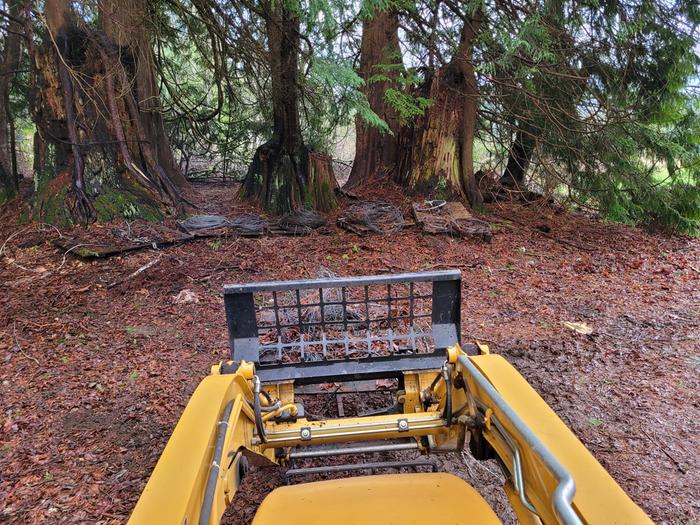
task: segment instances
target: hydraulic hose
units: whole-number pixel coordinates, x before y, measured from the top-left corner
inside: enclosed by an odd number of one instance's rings
[[[446,393],[445,394],[445,404],[443,416],[446,421],[448,427],[451,426],[452,414],[452,408],[451,377],[449,367],[446,362],[447,366],[443,365],[443,378],[445,382]]]
[[[261,385],[260,378],[256,375],[253,379],[254,385],[254,397],[253,401],[254,409],[256,430],[261,443],[265,443],[267,442],[262,415],[261,405],[260,401]]]

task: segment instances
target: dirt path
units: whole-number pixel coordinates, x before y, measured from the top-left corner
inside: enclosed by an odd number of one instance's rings
[[[79,261],[45,241],[54,231],[17,226],[2,231],[0,244],[14,232],[22,232],[6,244],[0,257],[0,474],[0,521],[10,523],[120,523],[126,520],[187,400],[212,363],[228,355],[221,287],[228,282],[315,276],[321,265],[342,276],[408,270],[460,268],[463,275],[463,340],[479,338],[510,359],[639,505],[658,523],[692,523],[699,518],[697,490],[700,485],[698,393],[700,389],[700,241],[649,234],[634,228],[603,224],[584,217],[515,205],[491,210],[501,217],[491,244],[424,236],[410,230],[391,237],[361,238],[331,227],[332,235],[286,238],[201,240],[157,251],[151,250],[101,261]],[[230,188],[195,189],[195,195],[213,211],[231,212]],[[456,461],[445,466],[470,479],[484,466]],[[563,326],[563,321],[582,322],[594,328],[591,335],[581,335]],[[111,288],[106,287],[159,257],[160,261],[143,273]],[[173,297],[188,289],[197,302],[177,303]]]

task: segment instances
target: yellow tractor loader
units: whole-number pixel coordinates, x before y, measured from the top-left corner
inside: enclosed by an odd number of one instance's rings
[[[495,459],[506,477],[504,488],[518,521],[524,524],[640,524],[652,523],[518,372],[501,356],[489,353],[487,346],[460,342],[461,279],[458,271],[227,285],[224,294],[232,360],[215,365],[191,397],[130,518],[130,525],[207,525],[219,523],[248,470],[248,464],[285,466],[288,484],[270,491],[256,512],[253,525],[302,524],[499,524],[499,517],[473,487],[452,474],[438,472],[429,459],[433,454],[461,454],[465,445],[477,460]],[[393,401],[381,410],[347,418],[338,403],[338,417],[327,417],[304,405],[311,392],[336,392],[345,385],[365,392],[381,385]],[[393,461],[374,461],[376,454],[393,457]],[[311,459],[319,464],[300,466]]]

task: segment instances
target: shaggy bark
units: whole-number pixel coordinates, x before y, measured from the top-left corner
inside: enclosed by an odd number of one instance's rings
[[[390,80],[398,74],[397,70],[386,73],[375,66],[385,64],[395,64],[402,59],[398,36],[399,18],[397,11],[376,11],[372,17],[364,20],[362,36],[359,74],[365,82],[363,90],[371,108],[389,127],[392,133],[383,132],[376,128],[368,125],[360,118],[356,117],[356,149],[355,158],[350,175],[345,187],[352,188],[391,172],[396,169],[399,153],[397,138],[400,126],[399,117],[394,108],[386,101],[385,94],[388,88],[398,88],[396,81]],[[381,73],[390,78],[372,82],[371,77]]]
[[[65,127],[67,142],[70,148],[70,153],[67,157],[69,168],[72,173],[72,190],[67,204],[73,217],[78,220],[86,223],[94,220],[96,212],[85,191],[84,166],[84,160],[78,136],[73,85],[73,80],[65,60],[59,58],[56,62],[62,105],[64,112]],[[68,23],[69,3],[64,0],[46,0],[45,6],[48,29],[59,57],[69,57],[69,44]]]
[[[483,200],[474,176],[473,159],[473,144],[476,128],[478,92],[472,54],[473,46],[481,24],[481,14],[478,12],[466,20],[461,35],[460,44],[450,63],[438,70],[435,75],[427,79],[423,94],[433,101],[423,117],[419,118],[411,130],[407,130],[402,140],[402,157],[397,175],[399,182],[413,191],[445,198],[459,198],[468,200],[472,206],[479,206]]]
[[[0,56],[0,203],[14,196],[18,189],[18,179],[17,174],[13,119],[10,108],[10,91],[12,83],[19,65],[21,53],[21,36],[23,29],[19,21],[20,17],[25,6],[23,0],[10,0],[8,7],[8,12],[11,18],[6,21],[8,30],[4,45],[3,52]]]
[[[37,49],[34,58],[37,80],[35,120],[39,136],[35,142],[35,168],[40,190],[37,196],[34,210],[41,220],[92,222],[97,219],[108,219],[118,215],[147,216],[181,211],[182,201],[170,175],[161,163],[157,148],[160,132],[147,124],[148,117],[139,106],[137,98],[139,71],[144,68],[153,70],[152,61],[140,62],[137,50],[131,47],[119,45],[120,36],[110,37],[111,27],[103,21],[103,26],[109,32],[98,32],[74,24],[68,0],[46,0],[45,7],[48,34],[45,43]],[[135,7],[130,3],[124,9]],[[67,213],[60,214],[62,207]]]
[[[157,83],[154,54],[149,36],[148,19],[149,21],[148,2],[141,0],[103,0],[100,4],[102,8],[102,28],[106,35],[121,49],[128,49],[136,66],[133,75],[135,86],[134,93],[145,132],[150,141],[157,163],[174,183],[180,186],[186,185],[186,178],[177,165],[164,124],[163,113]]]
[[[286,2],[275,1],[264,5],[269,52],[273,114],[273,134],[270,140],[258,148],[239,193],[240,198],[255,202],[271,213],[281,214],[304,207],[329,212],[336,204],[334,191],[337,185],[329,157],[318,153],[311,154],[303,142],[298,108],[299,90],[298,54],[300,42],[298,9]]]

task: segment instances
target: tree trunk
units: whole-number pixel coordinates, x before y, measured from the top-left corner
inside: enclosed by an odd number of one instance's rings
[[[516,137],[510,149],[509,155],[506,167],[500,181],[501,184],[509,188],[518,189],[524,188],[525,175],[534,149],[534,141],[527,130],[519,129],[516,134]]]
[[[165,213],[178,213],[182,208],[182,201],[178,190],[159,160],[155,145],[159,139],[149,127],[132,88],[139,71],[144,67],[151,68],[150,63],[141,64],[137,55],[130,49],[121,47],[105,33],[72,24],[69,0],[45,0],[47,26],[50,36],[35,53],[34,60],[37,79],[35,120],[38,134],[35,150],[41,153],[35,163],[38,191],[35,201],[34,215],[42,220],[63,223],[107,220],[121,216],[155,218]]]
[[[21,50],[20,36],[23,31],[23,26],[17,20],[22,15],[23,5],[23,0],[10,0],[8,6],[8,12],[11,18],[7,21],[8,29],[2,54],[0,54],[0,204],[14,196],[18,189],[18,183],[15,146],[13,134],[14,130],[13,120],[10,107],[10,89],[20,62]]]
[[[392,133],[387,133],[368,125],[360,117],[356,117],[356,152],[351,172],[345,187],[352,188],[391,172],[396,168],[399,156],[397,137],[400,125],[398,114],[384,97],[388,88],[398,88],[398,83],[389,79],[372,81],[372,77],[380,73],[391,78],[398,75],[398,71],[391,70],[387,73],[375,66],[393,64],[402,60],[398,34],[399,20],[398,12],[391,10],[384,11],[376,10],[371,18],[364,19],[362,36],[359,73],[364,81],[363,91],[369,103],[370,108],[388,125]]]
[[[418,119],[413,129],[406,131],[401,142],[403,151],[397,174],[398,182],[415,192],[446,199],[454,198],[465,199],[473,206],[480,206],[483,201],[474,176],[473,159],[473,148],[476,126],[478,91],[472,57],[474,44],[481,22],[481,14],[478,12],[465,21],[458,49],[450,63],[440,69],[426,81],[425,94],[432,102],[424,116]]]
[[[548,120],[552,118],[558,121],[566,121],[567,117],[577,113],[576,100],[567,100],[549,107],[547,116],[542,114],[542,108],[537,104],[530,108],[530,100],[526,99],[512,112],[518,115],[518,128],[510,148],[508,160],[500,182],[503,186],[520,191],[526,191],[525,184],[525,176],[530,163],[535,146]],[[552,41],[558,48],[565,49],[570,48],[573,44],[570,40],[570,36],[562,29],[564,17],[564,2],[560,0],[545,0],[542,11],[542,20]],[[533,78],[536,96],[546,100],[552,96],[547,93],[549,82],[557,82],[541,72]],[[559,68],[564,67],[563,74],[569,74],[572,78],[580,76],[574,68],[559,64]]]
[[[120,49],[127,50],[137,65],[133,74],[135,82],[134,93],[146,134],[151,139],[151,145],[158,163],[174,183],[180,186],[186,185],[186,178],[177,165],[164,124],[163,113],[157,84],[154,53],[150,39],[148,4],[145,0],[104,0],[100,3],[102,27],[105,33]]]
[[[478,10],[472,17],[465,22],[462,32],[460,44],[456,58],[456,64],[464,77],[465,89],[462,95],[462,117],[463,121],[460,136],[460,172],[461,184],[468,200],[473,207],[477,207],[483,205],[483,199],[474,176],[474,161],[473,156],[474,140],[476,132],[478,88],[475,68],[473,62],[473,46],[481,24],[481,14]]]
[[[271,79],[271,93],[273,109],[273,134],[270,140],[258,148],[239,192],[239,198],[252,201],[274,214],[281,214],[302,208],[330,211],[336,204],[334,191],[337,185],[329,157],[321,154],[311,154],[303,142],[298,108],[299,90],[298,56],[300,41],[298,12],[301,6],[291,6],[289,2],[275,1],[263,4],[268,42]]]

